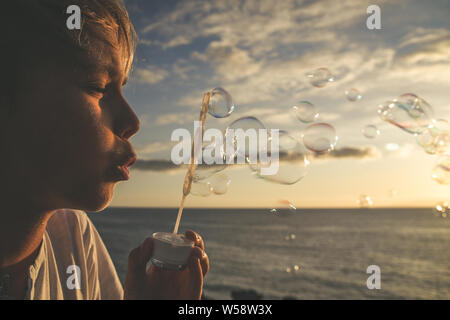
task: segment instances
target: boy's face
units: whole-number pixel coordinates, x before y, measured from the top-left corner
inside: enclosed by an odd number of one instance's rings
[[[115,184],[119,181],[128,179],[128,167],[134,163],[136,158],[129,140],[139,129],[139,122],[135,114],[122,95],[122,87],[126,80],[124,63],[121,59],[120,51],[107,45],[99,44],[98,52],[102,52],[101,59],[90,68],[80,68],[69,70],[60,66],[44,65],[28,76],[32,87],[23,94],[6,124],[6,165],[1,169],[7,177],[6,182],[18,193],[25,197],[30,197],[34,204],[46,209],[69,208],[96,211],[105,207],[111,200]]]

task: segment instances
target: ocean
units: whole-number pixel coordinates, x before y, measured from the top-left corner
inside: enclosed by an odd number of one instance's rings
[[[212,268],[205,278],[204,292],[209,299],[231,299],[232,291],[253,290],[266,299],[450,299],[450,218],[435,217],[432,209],[364,209],[314,210],[298,209],[293,213],[274,215],[267,210],[255,209],[185,209],[182,218],[179,233],[191,229],[203,235]],[[157,231],[171,232],[176,219],[177,209],[133,208],[108,208],[99,213],[88,213],[91,219],[99,231],[116,267],[119,276],[123,283],[127,267],[128,252]],[[367,279],[371,276],[366,269],[373,264],[380,268],[381,289],[367,289]]]

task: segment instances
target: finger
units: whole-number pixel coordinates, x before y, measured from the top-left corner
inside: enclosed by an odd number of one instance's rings
[[[140,246],[136,248],[131,251],[128,257],[128,268],[135,271],[145,270],[146,265],[150,258],[153,252],[153,239],[150,237],[144,240]]]
[[[201,299],[203,284],[203,280],[202,269],[200,262],[200,261],[196,255],[192,255],[189,260],[189,268],[191,275],[192,282],[191,291],[191,299],[201,300],[199,299]]]
[[[190,239],[190,240],[194,241],[195,244],[194,245],[201,248],[203,251],[205,248],[204,242],[201,236],[197,233],[191,230],[187,230],[185,233],[186,238]]]
[[[206,275],[209,270],[209,258],[205,251],[200,249],[199,247],[194,247],[192,250],[191,254],[191,258],[194,257],[200,261],[200,264],[202,272],[203,277],[206,276]]]
[[[125,280],[124,293],[124,299],[136,299],[139,297],[144,281],[145,273],[145,269],[147,261],[149,260],[153,250],[153,243],[151,238],[147,238],[140,246],[132,250],[131,251],[128,258],[128,268]]]

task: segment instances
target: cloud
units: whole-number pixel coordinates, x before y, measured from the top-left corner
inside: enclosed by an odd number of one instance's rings
[[[366,147],[344,147],[337,149],[332,150],[331,152],[325,153],[313,153],[311,157],[315,160],[332,159],[377,159],[381,157],[381,153],[376,147],[372,146],[368,146]]]
[[[330,160],[334,159],[338,160],[347,159],[377,159],[381,157],[381,154],[376,147],[370,146],[366,147],[345,147],[331,151],[332,152],[321,154],[309,154],[307,158],[315,160]],[[176,165],[169,160],[151,160],[139,159],[132,168],[138,170],[146,171],[169,172],[173,173],[176,171],[187,170],[187,164]],[[286,153],[280,153],[279,156],[280,161],[287,161],[294,162],[304,158]],[[214,167],[221,168],[224,166],[220,164],[214,164],[210,165],[199,165],[204,168],[210,168]],[[230,164],[226,166],[237,167],[241,167],[246,165],[236,164]]]
[[[137,78],[137,80],[143,83],[151,84],[155,84],[167,78],[169,74],[167,71],[156,66],[148,65],[147,67],[138,69],[135,70],[135,75]]]
[[[160,141],[156,141],[151,143],[144,146],[136,147],[136,149],[137,153],[142,154],[146,154],[155,153],[171,149],[175,144],[175,142],[169,141],[163,141],[165,142]]]

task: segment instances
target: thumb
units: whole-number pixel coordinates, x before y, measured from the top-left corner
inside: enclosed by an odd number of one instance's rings
[[[125,290],[124,295],[125,299],[137,299],[140,295],[141,289],[145,282],[144,279],[146,272],[146,266],[153,252],[153,239],[149,236],[139,247],[132,249],[128,257],[128,268],[125,281]]]

